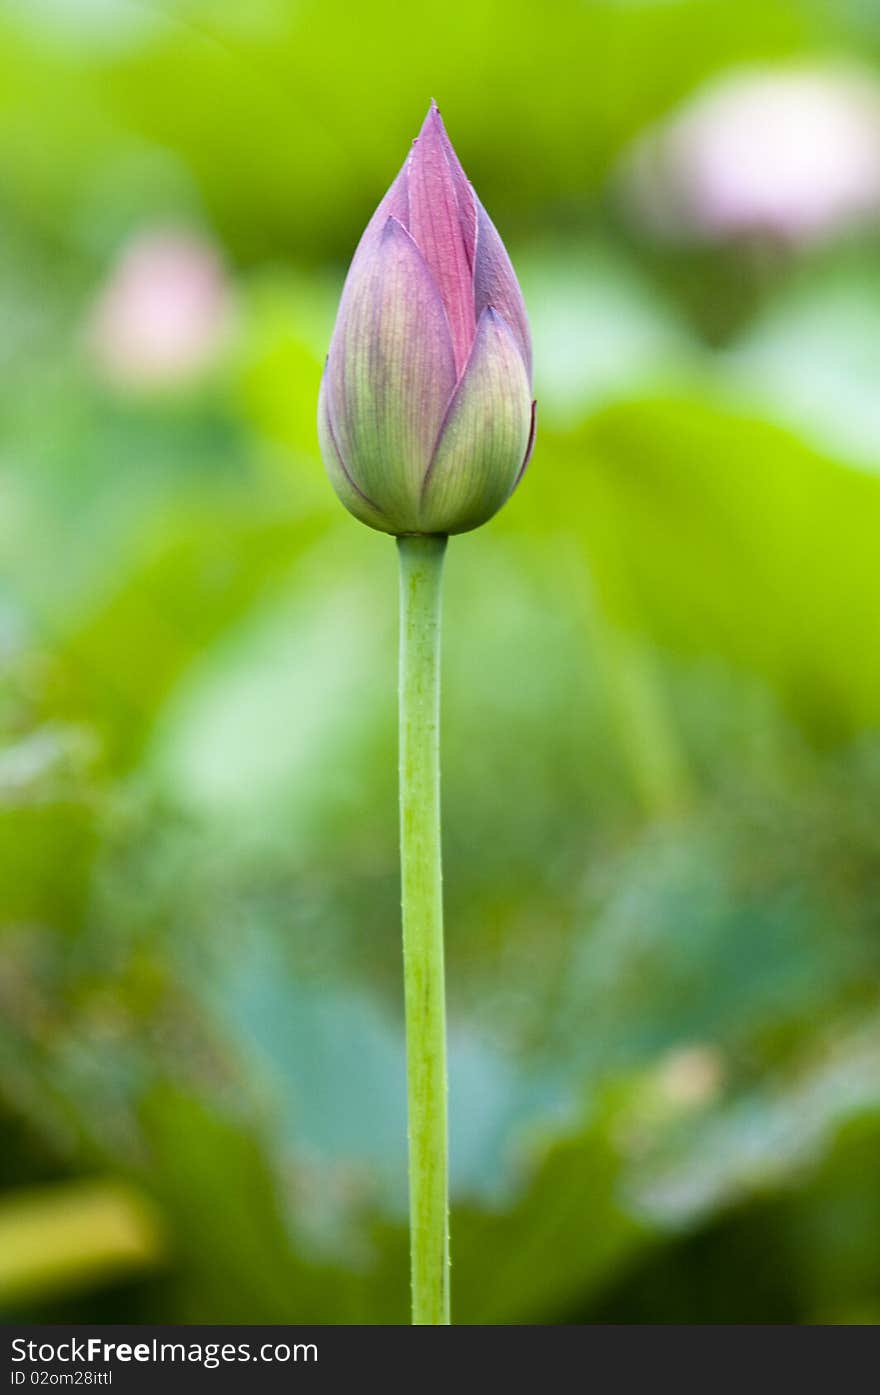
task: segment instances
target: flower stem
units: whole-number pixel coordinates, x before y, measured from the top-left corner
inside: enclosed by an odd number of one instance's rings
[[[448,1165],[446,1040],[440,819],[439,726],[441,583],[446,538],[439,536],[406,536],[398,538],[400,565],[399,756],[403,934],[407,1053],[412,1319],[416,1325],[449,1324]]]

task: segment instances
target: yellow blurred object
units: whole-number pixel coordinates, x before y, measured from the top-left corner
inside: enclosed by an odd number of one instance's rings
[[[147,1200],[133,1188],[115,1180],[71,1183],[17,1191],[0,1199],[0,1302],[16,1301],[86,1287],[107,1278],[152,1268],[161,1258],[164,1248],[159,1218]]]

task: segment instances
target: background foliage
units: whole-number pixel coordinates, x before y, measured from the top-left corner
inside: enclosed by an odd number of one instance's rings
[[[317,384],[345,262],[435,95],[466,167],[514,253],[534,321],[540,442],[522,489],[496,522],[450,547],[446,612],[444,783],[450,1013],[455,1318],[460,1322],[880,1322],[880,647],[877,235],[869,226],[805,247],[660,243],[623,212],[617,172],[629,142],[708,79],[738,65],[880,59],[880,13],[853,0],[475,0],[428,11],[387,0],[4,0],[0,18],[0,1304],[6,1316],[80,1321],[401,1322],[406,1311],[405,1142],[395,803],[395,549],[345,516],[324,481],[313,426]],[[199,370],[146,383],[96,344],[97,307],[132,238],[177,228],[221,259],[225,330]]]

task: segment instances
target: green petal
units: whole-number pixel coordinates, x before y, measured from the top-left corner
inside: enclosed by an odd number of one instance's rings
[[[489,306],[481,316],[471,357],[452,399],[424,485],[420,523],[421,531],[455,533],[475,528],[492,516],[510,496],[520,474],[529,441],[531,417],[531,397],[526,369],[514,334],[505,320]]]
[[[367,525],[382,531],[393,531],[381,511],[361,491],[354,483],[341,456],[328,413],[325,380],[322,379],[318,402],[318,435],[321,452],[330,481],[339,499],[354,516]]]

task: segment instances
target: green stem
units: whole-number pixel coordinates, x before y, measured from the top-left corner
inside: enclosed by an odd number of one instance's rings
[[[403,938],[406,1019],[411,1250],[412,1322],[419,1325],[449,1324],[448,1166],[446,1044],[440,818],[439,723],[441,585],[446,537],[410,536],[399,538],[400,582],[399,752]]]

